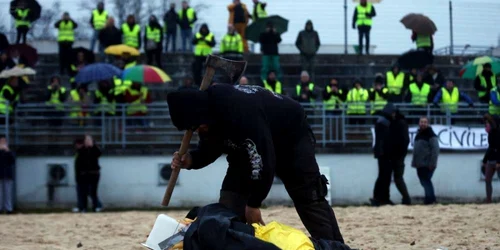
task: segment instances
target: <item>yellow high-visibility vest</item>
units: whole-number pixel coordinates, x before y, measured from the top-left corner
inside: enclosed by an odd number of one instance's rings
[[[479,75],[480,83],[482,87],[487,88],[487,83],[486,79],[483,75]],[[492,75],[490,79],[493,87],[495,87],[497,85],[496,76],[494,75]],[[483,97],[488,94],[490,94],[486,91],[478,91],[478,95],[479,97]]]
[[[58,32],[58,42],[74,42],[75,38],[74,26],[72,21],[61,21],[59,25]]]
[[[253,20],[254,22],[259,19],[267,17],[267,13],[264,8],[262,3],[258,2],[256,6],[256,13],[254,13]]]
[[[146,36],[148,40],[151,40],[157,43],[160,42],[161,38],[160,29],[156,28],[152,28],[148,25],[146,28]]]
[[[269,90],[273,92],[278,94],[282,94],[282,85],[280,81],[276,81],[275,85],[275,89],[273,89],[273,87],[269,84],[268,84],[267,80],[265,80],[263,82],[264,84],[264,88]]]
[[[368,13],[369,15],[372,11],[372,5],[371,3],[367,3],[365,7],[361,5],[358,5],[357,8],[357,20],[356,25],[359,26],[372,26],[372,19],[368,17]]]
[[[412,83],[409,87],[409,90],[412,95],[411,102],[413,105],[424,106],[428,103],[428,97],[431,91],[431,88],[429,84],[425,83],[424,82],[422,86],[420,89],[416,83]]]
[[[405,74],[402,72],[398,72],[400,73],[396,76],[395,77],[392,71],[388,71],[386,74],[387,84],[387,88],[389,89],[389,93],[391,94],[400,95],[401,93],[401,91],[404,85]]]
[[[432,42],[431,37],[430,35],[423,35],[419,34],[417,35],[416,44],[417,48],[427,47],[431,47],[432,46]]]
[[[123,42],[124,44],[135,48],[139,48],[139,40],[140,26],[137,24],[136,23],[132,29],[131,30],[127,23],[126,23],[122,25],[123,37]]]
[[[55,109],[60,111],[64,110],[64,106],[62,102],[60,101],[60,97],[61,93],[63,96],[66,92],[66,88],[64,87],[60,87],[60,88],[58,91],[52,92],[50,97],[49,101],[46,102],[47,105],[51,105],[55,106]],[[48,86],[48,90],[51,91],[52,91],[52,86]]]
[[[190,24],[191,29],[194,25],[193,21],[195,16],[195,10],[193,8],[189,7],[186,12],[186,15],[188,20]],[[184,16],[183,15],[183,10],[180,10],[178,14],[179,15],[179,19],[182,20]]]
[[[21,18],[15,20],[15,24],[16,28],[22,26],[27,26],[28,28],[31,27],[31,22],[28,20],[27,19],[30,9],[16,9],[16,11],[17,15]]]
[[[243,53],[244,49],[243,42],[241,37],[237,32],[233,35],[227,34],[223,37],[220,48],[220,53],[232,52],[233,53]]]
[[[448,107],[449,111],[453,114],[458,112],[458,104],[460,99],[460,95],[459,91],[457,87],[454,87],[451,94],[447,91],[447,89],[443,87],[441,90],[442,92],[442,100],[441,111],[445,114]]]
[[[297,96],[300,96],[302,88],[302,84],[297,84],[296,87],[296,92]],[[308,86],[310,90],[310,91],[314,91],[315,84],[311,82],[308,85]],[[315,102],[315,99],[311,98],[310,97],[310,102]]]
[[[330,99],[327,100],[323,100],[323,103],[325,107],[325,110],[330,111],[331,111],[335,110],[337,103],[342,103],[341,99],[337,96],[331,96]],[[332,93],[332,89],[331,86],[327,85],[326,87],[326,91],[328,94]],[[340,89],[337,93],[341,94],[344,92]]]
[[[206,56],[212,53],[212,47],[209,45],[208,45],[207,41],[211,41],[214,39],[214,35],[211,33],[209,33],[205,38],[204,40],[198,40],[198,42],[195,46],[195,50],[194,55],[197,56]],[[199,31],[196,35],[196,39],[200,39],[203,37]]]
[[[11,95],[14,95],[15,93],[14,89],[8,84],[5,84],[2,88],[0,92],[0,114],[4,114],[5,115],[13,112],[13,109],[14,103],[12,102],[9,103],[9,100],[5,99],[4,96],[4,92],[10,92]],[[15,101],[18,101],[19,99],[19,95],[17,95],[15,99]]]
[[[100,14],[99,11],[96,9],[92,11],[92,13],[93,19],[92,17],[93,25],[95,30],[100,30],[104,28],[107,20],[108,14],[108,12],[104,10]]]
[[[146,101],[148,93],[148,91],[147,87],[143,86],[142,85],[139,91],[134,89],[129,88],[128,90],[131,96],[139,96],[140,94],[140,98],[129,104],[127,108],[127,114],[130,115],[138,113],[147,113],[147,107],[146,105],[142,103],[142,101]]]
[[[495,105],[490,99],[489,106],[489,113],[492,115],[500,115],[500,106]],[[497,87],[496,87],[491,90],[491,93],[495,93],[497,97],[498,100],[500,100],[500,94]]]
[[[349,92],[347,96],[347,114],[356,115],[362,115],[366,114],[366,101],[368,100],[369,96],[369,95],[368,91],[362,88],[360,89],[352,88]]]
[[[116,107],[115,106],[115,102],[109,102],[105,94],[103,94],[99,89],[95,91],[95,97],[99,99],[100,100],[98,108],[96,109],[94,113],[102,113],[100,112],[106,113],[114,116]]]
[[[375,112],[383,110],[383,109],[386,105],[388,103],[387,99],[385,99],[378,94],[378,92],[374,91],[376,90],[372,88],[371,87],[370,92],[375,92],[375,100],[373,101],[371,101],[371,114],[374,114]],[[386,94],[389,92],[388,88],[383,87],[382,91],[385,95]]]
[[[71,108],[70,117],[74,117],[72,118],[79,117],[83,117],[82,109],[81,108],[80,104],[71,104],[73,105]],[[74,89],[70,91],[70,95],[73,101],[78,103],[82,101],[81,100],[79,93],[77,89]]]

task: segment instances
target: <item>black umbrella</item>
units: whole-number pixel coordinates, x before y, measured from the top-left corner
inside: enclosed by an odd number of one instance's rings
[[[434,58],[432,54],[425,51],[419,50],[410,50],[399,57],[397,62],[400,68],[403,69],[410,70],[416,68],[416,69],[420,69],[425,67],[428,65],[433,64]]]
[[[85,60],[85,61],[87,64],[91,64],[95,62],[95,55],[89,50],[83,47],[76,47],[78,48],[73,48],[72,53],[72,62],[76,62],[78,61],[77,58],[79,53],[83,53]]]
[[[41,12],[41,7],[39,3],[35,0],[14,0],[10,2],[10,13],[15,19],[17,16],[17,14],[15,10],[18,8],[25,9],[30,9],[28,16],[28,21],[33,22],[40,18]]]

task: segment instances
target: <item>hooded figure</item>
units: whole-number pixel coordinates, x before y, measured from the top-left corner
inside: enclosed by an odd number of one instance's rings
[[[319,37],[318,32],[314,30],[312,21],[308,20],[305,25],[305,29],[299,32],[295,44],[300,52],[301,56],[302,69],[309,72],[314,75],[314,65],[315,57],[320,46],[320,41]]]
[[[483,166],[485,179],[486,189],[486,202],[491,204],[492,200],[492,179],[496,171],[500,171],[500,118],[497,116],[493,116],[489,114],[484,115],[485,129],[488,134],[488,148],[484,156],[483,161]]]
[[[195,50],[194,52],[195,60],[193,64],[193,76],[196,85],[201,85],[203,68],[203,64],[204,64],[208,55],[212,54],[212,49],[216,44],[214,36],[210,31],[207,24],[203,23],[200,28],[198,33],[196,33],[191,44],[195,45]]]

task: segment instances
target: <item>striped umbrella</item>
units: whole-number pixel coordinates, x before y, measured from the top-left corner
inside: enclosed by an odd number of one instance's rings
[[[81,69],[75,77],[75,81],[78,83],[88,83],[96,81],[106,80],[111,79],[115,76],[118,76],[122,74],[122,70],[110,64],[104,63],[95,63],[86,66]]]
[[[126,69],[123,73],[122,78],[125,82],[127,80],[129,81],[146,84],[163,84],[172,80],[165,72],[158,68],[153,66],[145,65],[139,65]]]
[[[459,74],[462,78],[467,79],[475,79],[477,75],[481,74],[483,69],[483,65],[489,62],[492,66],[492,70],[494,74],[499,74],[500,72],[500,59],[495,57],[483,56],[484,57],[479,57],[474,59],[473,61],[469,62],[460,70]]]

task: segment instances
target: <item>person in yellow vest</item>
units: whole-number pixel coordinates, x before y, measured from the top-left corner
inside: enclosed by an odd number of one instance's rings
[[[128,103],[127,110],[127,114],[128,118],[127,121],[127,125],[132,126],[137,126],[146,127],[147,125],[146,121],[144,118],[147,114],[148,110],[147,105],[152,102],[150,94],[148,89],[145,85],[138,83],[134,82],[131,87],[127,89],[125,97],[127,105]]]
[[[73,85],[72,89],[69,93],[68,102],[70,105],[70,116],[72,120],[73,124],[77,124],[77,125],[81,126],[85,125],[85,121],[83,118],[89,116],[88,107],[90,103],[90,99],[86,85],[82,85],[76,86]]]
[[[416,43],[416,46],[418,50],[422,50],[427,52],[431,54],[433,53],[434,44],[432,35],[429,35],[417,34],[414,30],[412,36],[412,41]]]
[[[496,75],[492,72],[492,67],[490,63],[487,63],[483,65],[483,69],[480,75],[477,76],[474,83],[474,88],[476,89],[479,99],[481,103],[489,103],[490,101],[490,92],[492,88],[496,87],[497,83]]]
[[[47,87],[46,104],[54,110],[48,113],[48,116],[52,118],[48,120],[51,126],[62,126],[63,122],[62,118],[65,115],[64,110],[65,109],[64,104],[67,98],[67,92],[65,87],[61,86],[61,79],[57,76],[53,76],[50,80],[50,85]]]
[[[310,80],[310,76],[308,72],[306,71],[302,71],[300,77],[300,82],[296,85],[295,90],[295,97],[294,99],[300,103],[312,103],[316,102],[317,96],[318,98],[317,91],[317,90],[314,83]]]
[[[369,55],[370,43],[370,33],[372,25],[372,18],[376,16],[376,12],[374,6],[366,0],[360,0],[360,4],[356,7],[354,12],[352,26],[353,29],[358,29],[359,39],[358,52],[361,56],[363,52],[363,36],[366,40],[366,45],[365,50],[367,55]]]
[[[489,112],[489,114],[494,115],[496,115],[500,116],[500,82],[498,82],[496,86],[492,89],[491,89],[490,93]]]
[[[84,53],[80,51],[80,52],[77,53],[75,61],[71,63],[70,68],[69,77],[70,75],[70,80],[69,80],[71,84],[75,83],[75,78],[79,71],[90,63],[87,62],[87,60]]]
[[[71,57],[72,53],[72,48],[75,38],[75,30],[78,26],[76,22],[70,18],[69,13],[65,12],[62,17],[62,19],[56,22],[54,26],[58,31],[59,58],[60,74],[63,75],[70,72]]]
[[[16,44],[18,44],[22,41],[23,44],[27,43],[26,42],[26,37],[29,30],[31,26],[30,16],[31,12],[30,14],[31,9],[29,9],[26,5],[26,1],[17,1],[19,2],[17,6],[13,11],[14,11],[15,21],[15,26],[17,31],[17,35]]]
[[[389,90],[388,88],[384,86],[384,81],[383,76],[377,75],[374,82],[374,87],[369,90],[369,100],[371,104],[371,115],[379,115],[388,102],[389,94]]]
[[[341,104],[345,102],[347,93],[339,87],[338,80],[334,78],[335,79],[331,79],[330,84],[326,85],[324,90],[323,91],[323,102],[325,110],[327,115],[336,115],[341,114],[341,110],[342,108]]]
[[[409,72],[405,74],[406,78],[406,80],[405,80],[407,84],[408,85],[413,82],[416,81],[417,76],[419,73],[418,69],[416,68],[412,68]]]
[[[21,90],[19,80],[21,79],[17,77],[10,77],[7,81],[2,87],[0,91],[0,124],[5,125],[8,115],[9,124],[13,124],[14,120],[14,110],[16,106],[20,99],[20,94]]]
[[[398,103],[403,102],[403,98],[405,94],[404,94],[406,90],[405,83],[405,73],[401,71],[400,70],[399,66],[395,65],[394,64],[391,71],[386,72],[386,86],[389,90],[390,98],[389,96],[389,101],[391,102]]]
[[[153,58],[157,67],[162,68],[161,60],[161,56],[163,44],[163,29],[156,17],[157,16],[152,15],[149,19],[149,24],[145,28],[144,43],[147,59],[147,65],[153,65]]]
[[[427,115],[427,111],[426,107],[431,100],[431,85],[426,82],[424,82],[422,73],[418,72],[414,81],[409,84],[409,89],[408,93],[406,97],[406,102],[412,103],[412,109],[410,113],[414,118],[415,123],[419,122],[420,118]],[[416,110],[420,108],[422,110]]]
[[[453,81],[449,80],[446,83],[445,87],[442,87],[437,93],[433,101],[434,105],[441,107],[441,112],[445,114],[449,111],[450,114],[457,114],[460,100],[462,100],[468,103],[470,108],[474,106],[472,99],[468,95],[463,92],[459,91],[459,89],[455,86]],[[452,124],[454,124],[454,120],[452,118]]]
[[[114,91],[112,82],[109,80],[103,80],[98,83],[98,89],[94,93],[94,104],[98,105],[96,109],[94,110],[93,115],[97,117],[108,116],[114,116],[116,112],[116,105]],[[102,125],[102,119],[95,119],[98,126]]]
[[[122,40],[123,44],[127,45],[134,48],[139,49],[141,46],[141,29],[139,25],[136,22],[134,15],[128,15],[126,23],[122,24],[121,29],[122,36]]]
[[[98,40],[99,34],[101,30],[105,27],[107,19],[108,19],[108,13],[104,8],[104,3],[100,1],[97,5],[97,8],[92,11],[90,20],[90,24],[94,31],[91,40],[90,47],[90,51],[94,52],[95,45]],[[99,45],[98,49],[101,54],[103,53],[104,49],[103,45],[100,42]]]
[[[360,116],[366,115],[366,105],[369,98],[369,94],[367,90],[362,87],[362,83],[358,78],[354,82],[354,87],[348,92],[346,101],[347,105],[347,115],[356,116],[356,117],[349,118],[349,124],[365,124],[365,118]]]
[[[283,89],[282,83],[278,80],[276,78],[276,74],[274,71],[270,71],[266,79],[262,81],[263,85],[264,88],[269,90],[275,93],[280,94],[284,94]]]
[[[192,51],[193,49],[193,44],[189,42],[193,39],[193,30],[194,24],[197,20],[197,18],[196,11],[192,8],[189,5],[187,1],[183,1],[182,4],[182,8],[179,12],[178,14],[179,18],[179,24],[181,32],[182,46],[182,50],[183,52]]]
[[[231,60],[243,60],[243,56],[244,48],[243,41],[241,35],[236,32],[234,26],[230,23],[228,26],[228,33],[222,38],[220,48],[220,54],[225,58]]]
[[[267,16],[266,8],[267,4],[268,3],[262,2],[261,2],[258,0],[253,0],[254,6],[251,18],[252,18],[252,21],[255,22],[259,19],[266,18]]]
[[[214,35],[210,31],[207,24],[203,23],[201,26],[199,31],[193,39],[192,44],[195,45],[195,49],[194,53],[195,57],[193,67],[193,77],[197,86],[201,85],[203,68],[203,65],[208,55],[212,54],[212,49],[216,43]]]

